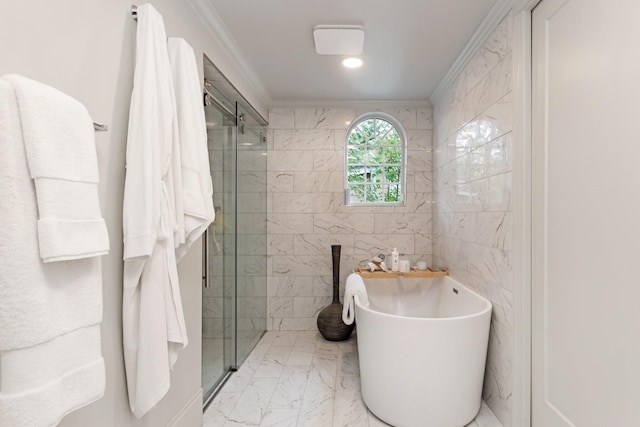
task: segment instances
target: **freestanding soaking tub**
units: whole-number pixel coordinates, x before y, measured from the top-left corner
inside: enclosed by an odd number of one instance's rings
[[[355,296],[358,347],[362,397],[367,406],[377,417],[396,427],[461,427],[473,420],[480,408],[492,306],[489,301],[447,276],[436,278],[382,278],[364,279],[370,307],[363,306]]]

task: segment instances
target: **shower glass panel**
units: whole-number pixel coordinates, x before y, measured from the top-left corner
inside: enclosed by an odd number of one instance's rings
[[[213,201],[216,213],[214,223],[208,228],[204,242],[206,246],[204,261],[206,264],[203,286],[202,352],[202,381],[203,393],[206,401],[226,375],[235,364],[234,315],[235,283],[236,177],[236,152],[235,148],[236,130],[236,118],[224,109],[215,104],[205,105],[210,166],[213,185]]]
[[[266,329],[266,293],[267,289],[266,276],[267,259],[266,254],[267,243],[266,216],[267,211],[266,192],[266,130],[260,125],[242,107],[238,105],[237,148],[237,163],[238,167],[237,182],[237,278],[237,364],[241,365]]]
[[[203,281],[203,339],[202,384],[205,404],[228,375],[243,363],[266,329],[266,273],[267,259],[266,212],[266,130],[245,110],[236,102],[232,101],[212,85],[206,85],[205,109],[211,172],[213,183],[213,200],[216,213],[215,222],[207,229],[203,261],[205,265]]]

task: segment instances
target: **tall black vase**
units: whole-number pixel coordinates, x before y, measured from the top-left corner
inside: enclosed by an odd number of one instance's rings
[[[322,336],[329,341],[343,341],[349,338],[355,326],[355,322],[350,325],[346,325],[342,320],[342,315],[343,305],[339,300],[340,255],[341,251],[341,245],[332,245],[333,283],[333,298],[332,303],[324,308],[319,314],[317,320],[317,326]]]

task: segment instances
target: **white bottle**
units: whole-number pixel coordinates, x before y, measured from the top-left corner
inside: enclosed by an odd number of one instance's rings
[[[399,271],[399,253],[395,247],[391,253],[391,269],[394,273]]]

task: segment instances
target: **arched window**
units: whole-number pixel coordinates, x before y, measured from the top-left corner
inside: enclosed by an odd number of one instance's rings
[[[347,130],[345,149],[345,205],[404,205],[406,190],[406,137],[404,129],[398,120],[388,114],[377,112],[372,112],[361,115],[353,121]]]

